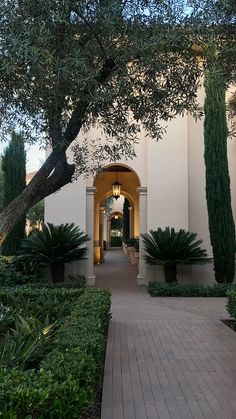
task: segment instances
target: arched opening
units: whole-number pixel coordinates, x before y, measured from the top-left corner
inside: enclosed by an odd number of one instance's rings
[[[99,264],[105,262],[105,252],[113,244],[121,245],[124,238],[124,233],[123,224],[127,218],[127,209],[128,211],[128,232],[125,238],[126,240],[135,237],[139,237],[139,194],[137,190],[140,186],[140,180],[136,173],[128,166],[119,164],[112,164],[105,167],[96,177],[93,185],[96,189],[94,196],[94,260],[95,264]],[[114,185],[116,182],[119,186],[119,196],[114,196]],[[112,221],[111,215],[118,216]],[[110,228],[116,225],[120,228]],[[120,239],[111,239],[116,236]],[[126,202],[126,215],[124,212]]]

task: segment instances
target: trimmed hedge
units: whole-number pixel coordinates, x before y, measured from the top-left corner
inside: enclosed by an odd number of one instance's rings
[[[170,284],[152,281],[148,285],[148,291],[152,297],[175,297],[179,296],[186,297],[226,297],[229,290],[235,290],[236,286],[231,284],[217,284],[212,286],[208,286],[188,284],[180,284],[176,283]]]
[[[4,371],[0,371],[0,416],[6,419],[21,418],[76,418],[92,404],[96,395],[96,385],[100,381],[101,369],[101,363],[104,355],[105,343],[105,337],[110,317],[110,294],[108,290],[85,289],[79,297],[70,315],[66,317],[55,338],[54,349],[42,360],[39,371],[32,370],[22,371],[18,369]],[[56,289],[57,295],[71,296],[80,290]]]
[[[229,290],[227,294],[227,301],[226,306],[227,310],[232,318],[236,320],[236,290]]]

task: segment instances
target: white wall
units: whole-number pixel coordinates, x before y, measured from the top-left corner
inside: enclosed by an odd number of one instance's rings
[[[45,201],[45,218],[46,222],[52,222],[55,224],[68,223],[72,222],[79,226],[85,232],[86,224],[86,188],[85,190],[86,182],[84,179],[80,178],[80,179],[63,187],[61,190],[49,196]]]
[[[187,116],[177,118],[169,124],[166,135],[158,142],[152,139],[148,139],[147,150],[147,213],[147,221],[148,229],[154,229],[158,226],[162,227],[171,226],[177,228],[188,228],[188,157],[187,150],[188,146],[187,139]]]

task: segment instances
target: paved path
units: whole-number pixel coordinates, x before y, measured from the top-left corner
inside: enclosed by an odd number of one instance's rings
[[[228,317],[224,307],[225,298],[151,298],[143,287],[136,286],[136,268],[129,265],[121,250],[112,250],[106,254],[106,263],[96,267],[97,286],[110,288],[112,292],[112,311],[113,315],[109,330],[106,358],[103,394],[102,419],[139,419],[220,418],[236,418],[236,334],[219,320]]]

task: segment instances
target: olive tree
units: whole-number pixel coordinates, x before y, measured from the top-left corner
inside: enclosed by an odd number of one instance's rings
[[[2,242],[19,218],[38,202],[73,180],[74,176],[90,168],[88,161],[99,165],[101,158],[116,161],[125,156],[132,156],[141,124],[150,137],[158,139],[164,133],[160,120],[167,121],[186,111],[195,112],[197,91],[201,72],[197,52],[192,47],[199,35],[199,28],[195,23],[200,19],[196,12],[186,12],[186,2],[182,0],[70,0],[66,1],[52,0],[3,0],[0,5],[0,119],[2,139],[8,135],[9,130],[19,126],[30,142],[39,142],[50,147],[51,151],[45,162],[21,194],[11,202],[0,215],[0,242]],[[85,133],[93,124],[99,124],[107,138],[104,145],[98,139],[93,145],[91,154],[84,134],[77,139],[80,132]],[[74,165],[67,162],[66,151],[72,144],[74,153]]]

